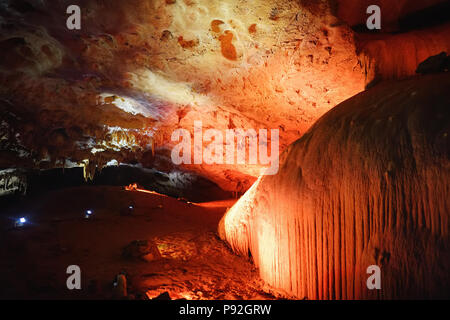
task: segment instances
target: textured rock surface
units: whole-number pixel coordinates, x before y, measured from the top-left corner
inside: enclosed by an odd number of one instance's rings
[[[170,160],[171,134],[176,128],[184,128],[192,132],[194,120],[202,120],[204,129],[280,129],[280,150],[284,149],[303,134],[320,116],[339,103],[364,90],[364,86],[376,80],[413,75],[418,63],[431,55],[448,50],[448,28],[409,34],[382,36],[373,40],[355,40],[355,32],[338,17],[352,25],[359,23],[366,10],[348,1],[303,1],[187,0],[75,1],[82,9],[81,31],[66,29],[66,8],[74,1],[1,1],[0,60],[0,167],[46,168],[76,166],[85,166],[85,178],[91,178],[97,169],[114,160],[120,163],[136,163],[166,171],[176,169]],[[183,166],[213,181],[228,190],[245,191],[259,174],[260,165],[209,165]],[[398,2],[383,1],[383,11],[389,21],[426,6],[421,1],[404,1]]]
[[[128,299],[154,298],[167,291],[173,299],[207,300],[259,300],[285,298],[274,291],[261,280],[255,267],[247,258],[237,256],[230,251],[226,244],[218,239],[215,232],[218,223],[225,210],[233,201],[203,203],[199,205],[184,203],[173,198],[156,194],[124,191],[122,187],[77,187],[48,192],[39,197],[27,198],[21,202],[21,207],[6,208],[2,206],[0,218],[0,272],[3,276],[3,285],[0,295],[0,299],[65,299],[105,299],[118,298],[112,295],[112,281],[121,272],[126,272]],[[149,263],[123,259],[120,250],[135,239],[146,239],[155,243],[163,258]],[[82,270],[82,290],[67,290],[66,284],[67,278],[65,271],[75,260]],[[33,225],[24,232],[8,230],[13,222],[10,218],[24,213],[32,212],[30,219]],[[133,217],[120,216],[120,208],[129,202],[134,202],[136,211]],[[96,218],[87,222],[79,218],[85,207],[98,208],[95,212]]]
[[[414,79],[381,84],[339,105],[327,113],[300,139],[290,146],[283,154],[278,175],[262,177],[226,214],[220,224],[220,236],[229,242],[235,251],[245,255],[250,253],[260,270],[261,277],[273,285],[294,294],[299,298],[320,299],[449,297],[450,283],[448,271],[450,266],[449,236],[450,194],[448,182],[450,178],[449,112],[450,98],[450,74],[442,74]],[[366,268],[371,265],[380,265],[382,272],[382,290],[368,290]]]
[[[161,255],[155,243],[151,241],[147,240],[134,240],[124,248],[122,252],[122,256],[126,259],[140,259],[146,261],[151,261],[156,260],[161,258]]]
[[[367,36],[360,35],[358,43],[358,48],[360,60],[364,68],[366,75],[366,86],[383,80],[400,79],[415,75],[417,68],[421,62],[432,56],[445,52],[450,52],[450,24],[446,24],[441,26],[423,30],[417,30],[400,34],[388,35],[377,35]]]

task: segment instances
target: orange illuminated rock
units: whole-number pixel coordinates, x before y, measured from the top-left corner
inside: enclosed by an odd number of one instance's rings
[[[419,64],[431,56],[437,55],[442,52],[450,52],[450,24],[446,24],[438,27],[391,35],[369,36],[359,36],[360,40],[357,46],[360,53],[359,59],[366,73],[366,83],[376,82],[381,80],[400,79],[417,74],[416,70]]]
[[[82,31],[68,31],[64,23],[52,23],[67,20],[66,7],[45,2],[34,2],[29,10],[18,13],[16,5],[6,6],[0,15],[10,22],[0,33],[0,112],[8,127],[0,140],[7,141],[2,162],[7,167],[28,162],[47,167],[60,166],[64,158],[74,165],[83,166],[87,159],[92,167],[101,166],[115,159],[118,163],[137,163],[162,170],[190,170],[215,182],[225,189],[242,192],[257,178],[259,169],[244,165],[215,165],[175,166],[168,155],[173,147],[170,134],[179,127],[192,132],[194,120],[202,120],[206,128],[231,129],[280,129],[280,152],[304,134],[317,119],[337,104],[359,93],[379,80],[401,78],[414,75],[418,64],[430,56],[444,51],[448,52],[448,27],[442,26],[404,33],[361,36],[340,20],[341,8],[348,7],[352,19],[360,5],[350,6],[348,1],[320,1],[276,1],[199,0],[193,1],[96,1],[80,0],[80,5],[88,14],[83,16]],[[394,12],[396,21],[410,11],[408,7],[419,9],[427,6],[424,1],[401,1],[400,11],[395,1],[382,1],[383,11]],[[28,27],[14,21],[28,21]],[[66,134],[50,134],[57,129]]]
[[[108,104],[110,104],[114,102],[116,98],[116,96],[108,96],[110,97],[105,97],[104,102]]]
[[[232,42],[233,40],[233,33],[228,30],[226,30],[224,34],[219,37],[219,41],[221,42],[221,49],[222,55],[226,58],[230,60],[237,60],[237,54],[236,49]]]
[[[224,24],[224,22],[220,20],[213,20],[211,23],[211,27],[212,31],[216,33],[220,33],[221,32],[220,25]]]
[[[197,44],[195,40],[184,40],[183,36],[181,36],[178,38],[178,42],[183,48],[187,48],[189,49],[195,47]]]
[[[302,298],[313,299],[346,299],[445,298],[450,286],[448,271],[450,267],[450,243],[449,239],[450,195],[448,184],[450,177],[449,139],[450,123],[449,99],[450,73],[381,84],[342,103],[323,116],[304,136],[289,147],[281,157],[279,174],[272,176],[263,176],[253,186],[224,216],[219,227],[220,236],[229,242],[234,251],[251,256],[258,267],[262,278],[272,285]],[[369,290],[366,284],[369,277],[366,270],[373,265],[381,267],[381,290]]]

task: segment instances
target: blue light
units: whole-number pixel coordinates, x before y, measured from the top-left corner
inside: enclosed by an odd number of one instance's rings
[[[15,227],[23,227],[27,221],[25,217],[22,217],[18,218],[15,222]]]
[[[85,214],[85,218],[88,219],[90,219],[93,214],[93,211],[91,210],[86,210]]]

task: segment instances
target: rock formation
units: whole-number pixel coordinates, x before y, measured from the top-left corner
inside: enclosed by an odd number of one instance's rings
[[[186,0],[78,1],[82,13],[81,30],[68,30],[66,25],[68,1],[16,1],[6,0],[1,2],[0,59],[0,105],[1,121],[0,168],[14,167],[39,170],[57,167],[83,166],[86,179],[92,178],[97,170],[111,163],[133,163],[167,172],[175,170],[191,171],[213,181],[226,190],[245,191],[255,180],[261,170],[261,165],[217,165],[175,166],[170,160],[170,151],[174,145],[170,135],[177,127],[193,132],[193,121],[202,120],[204,129],[280,129],[280,150],[300,137],[323,114],[339,103],[364,90],[365,86],[381,79],[391,79],[413,75],[419,63],[431,55],[450,50],[448,40],[448,27],[436,26],[434,30],[408,31],[392,35],[383,33],[369,36],[355,32],[351,27],[364,23],[365,8],[343,1],[296,1]],[[425,4],[421,1],[406,0],[399,2],[381,1],[387,30],[406,15],[439,2],[435,1]]]
[[[448,297],[450,285],[449,273],[450,261],[449,241],[450,191],[448,182],[450,178],[450,147],[448,135],[450,128],[450,73],[407,80],[385,82],[344,102],[327,113],[300,139],[287,148],[280,161],[280,171],[276,176],[262,176],[223,218],[219,230],[221,237],[229,242],[234,251],[244,255],[250,255],[260,270],[261,277],[269,283],[300,298],[316,299],[407,298],[431,298]],[[379,265],[382,275],[382,290],[367,290],[366,281],[369,276],[366,271],[370,265]]]

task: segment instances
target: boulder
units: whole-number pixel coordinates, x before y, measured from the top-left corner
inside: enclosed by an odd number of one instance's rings
[[[419,64],[418,69],[417,67],[416,73],[423,74],[429,74],[443,72],[448,71],[448,62],[450,58],[450,57],[447,56],[446,52],[441,52],[440,54],[432,56],[426,59],[426,60]]]
[[[124,248],[122,253],[122,257],[126,259],[135,260],[139,259],[148,262],[156,260],[161,259],[161,255],[156,245],[153,241],[147,240],[134,240],[128,245]]]

